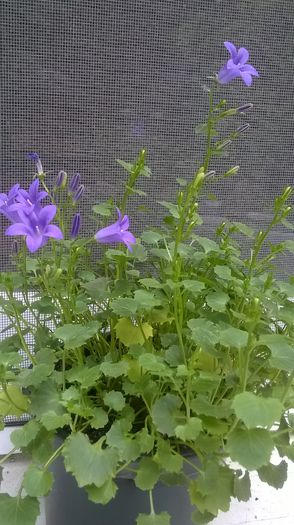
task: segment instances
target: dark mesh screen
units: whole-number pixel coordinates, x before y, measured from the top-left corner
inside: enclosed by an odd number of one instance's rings
[[[215,166],[222,169],[238,163],[242,168],[238,176],[215,185],[212,189],[218,196],[218,202],[203,198],[202,211],[205,217],[205,229],[208,233],[224,218],[243,221],[259,227],[269,220],[270,206],[274,195],[293,182],[294,116],[293,105],[294,27],[294,0],[25,0],[1,0],[1,148],[0,152],[1,180],[0,191],[5,191],[14,183],[28,184],[34,171],[32,166],[25,158],[25,151],[36,151],[40,154],[50,183],[61,168],[71,174],[79,170],[86,185],[86,193],[81,206],[86,212],[89,199],[99,202],[111,195],[119,195],[124,174],[114,159],[132,160],[143,146],[148,150],[148,163],[153,173],[153,180],[144,182],[149,198],[136,203],[149,205],[150,214],[136,212],[135,200],[131,209],[133,233],[139,234],[146,223],[153,223],[160,215],[156,201],[171,198],[175,191],[177,177],[191,177],[203,148],[202,138],[195,134],[195,125],[203,121],[207,110],[208,97],[203,88],[207,76],[218,71],[228,56],[222,41],[229,40],[239,46],[243,45],[251,51],[250,61],[262,74],[249,89],[238,80],[221,89],[220,94],[236,105],[253,102],[254,110],[242,118],[252,126],[231,148],[230,159],[223,159]],[[11,240],[3,236],[6,220],[0,215],[1,239],[0,268],[8,268],[10,261]],[[286,259],[283,270],[293,272],[293,263]],[[84,232],[94,233],[93,223],[88,228],[84,218]],[[276,241],[290,234],[282,230],[276,234]]]

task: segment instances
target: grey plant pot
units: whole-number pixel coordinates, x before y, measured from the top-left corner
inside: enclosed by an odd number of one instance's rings
[[[144,492],[137,488],[133,480],[124,473],[123,477],[116,479],[118,490],[115,498],[106,505],[95,504],[89,501],[86,492],[78,486],[75,480],[65,469],[60,457],[53,465],[52,469],[55,479],[53,491],[45,500],[46,518],[46,525],[136,525],[136,519],[139,513],[150,513],[148,492]],[[167,486],[159,482],[153,491],[154,507],[156,513],[167,511],[171,516],[171,525],[192,525],[191,516],[192,509],[186,487],[180,486]]]

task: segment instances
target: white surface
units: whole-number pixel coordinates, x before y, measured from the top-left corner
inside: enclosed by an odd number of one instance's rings
[[[229,513],[221,513],[210,525],[294,525],[294,464],[289,461],[288,472],[288,479],[283,488],[279,490],[277,490],[260,481],[257,474],[251,473],[251,484],[252,498],[247,502],[239,502],[233,499]],[[3,475],[3,481],[1,485],[1,492],[7,492],[12,495],[16,493],[20,485],[23,473],[28,465],[28,460],[24,459],[21,455],[15,455],[13,461],[7,461],[4,468]],[[9,439],[9,435],[14,427],[7,427],[4,432],[0,432],[0,456],[6,454],[12,448]],[[46,525],[43,502],[41,500],[41,514],[36,525]],[[278,456],[273,456],[273,462],[277,463],[279,460]],[[1,518],[0,525],[2,525]]]

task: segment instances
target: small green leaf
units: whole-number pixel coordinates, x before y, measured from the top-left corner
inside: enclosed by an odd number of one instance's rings
[[[194,237],[197,242],[203,249],[206,254],[207,254],[211,252],[218,252],[221,250],[220,249],[217,243],[209,238],[197,236],[195,235]]]
[[[202,420],[196,417],[191,417],[186,424],[182,425],[178,425],[175,429],[175,435],[180,439],[185,442],[190,441],[195,441],[195,440],[198,436],[202,428]]]
[[[109,202],[106,201],[106,202],[96,205],[92,206],[92,209],[94,213],[105,217],[110,217],[112,213],[113,209],[113,205]]]
[[[127,375],[127,374],[129,367],[127,361],[122,361],[121,359],[121,361],[114,363],[106,362],[106,361],[101,364],[100,367],[101,372],[106,376],[116,378],[120,376]]]
[[[53,411],[49,411],[42,415],[42,416],[40,420],[43,426],[49,431],[65,427],[63,426],[68,425],[71,423],[71,419],[70,415],[66,413],[61,415],[56,415]]]
[[[152,490],[157,482],[159,478],[160,472],[160,468],[158,464],[152,459],[148,457],[144,457],[146,458],[141,459],[137,472],[137,474],[135,478],[135,482],[136,486],[142,490]]]
[[[121,392],[117,391],[111,390],[104,395],[104,401],[105,405],[118,412],[119,412],[124,408],[125,404],[125,400]]]
[[[294,348],[289,343],[286,337],[276,334],[266,335],[262,336],[259,340],[259,344],[263,344],[267,346],[271,351],[272,357],[270,362],[273,367],[291,372],[294,368]]]
[[[38,499],[27,496],[24,498],[16,497],[12,497],[7,494],[0,494],[0,516],[5,519],[2,525],[35,525],[38,516],[40,512],[40,507]]]
[[[108,416],[106,412],[100,407],[95,407],[92,412],[93,416],[89,423],[92,428],[99,429],[104,427],[108,422]]]
[[[98,487],[102,487],[108,480],[114,476],[117,462],[117,455],[113,450],[107,449],[102,449],[97,447],[97,443],[93,445],[90,443],[88,437],[80,432],[78,432],[67,438],[63,451],[65,467],[67,471],[72,473],[76,479],[79,487],[83,487],[93,484]]]
[[[258,471],[258,475],[261,481],[268,483],[268,485],[272,486],[277,489],[281,489],[287,479],[287,469],[288,467],[287,462],[283,460],[279,465],[275,465],[271,464],[261,467]]]
[[[250,499],[251,495],[251,485],[250,481],[249,472],[245,470],[245,475],[244,473],[243,477],[239,477],[236,475],[234,479],[234,495],[238,500],[239,501],[247,501]]]
[[[190,319],[187,324],[192,332],[192,338],[195,343],[200,346],[205,350],[209,350],[215,346],[219,341],[219,329],[214,323],[210,321],[205,318],[198,318],[196,319]]]
[[[248,332],[239,329],[232,326],[229,327],[224,329],[220,329],[220,343],[225,346],[237,348],[239,350],[242,348],[246,347],[248,342]]]
[[[159,306],[161,305],[161,301],[157,298],[151,292],[144,290],[138,290],[134,293],[134,297],[137,304],[137,310],[142,310],[149,311],[153,309],[154,307]]]
[[[93,279],[82,284],[82,287],[86,290],[90,297],[96,301],[98,301],[105,300],[109,295],[108,284],[109,286],[109,281],[110,280],[105,277],[98,277],[100,278]]]
[[[212,404],[208,398],[202,395],[198,395],[196,398],[192,399],[191,404],[191,409],[198,415],[202,415],[214,417],[220,419],[224,418],[228,418],[233,412],[231,406],[231,402],[228,400],[224,400],[220,403],[218,405]]]
[[[159,282],[159,281],[153,278],[144,278],[139,280],[140,283],[147,288],[152,288],[159,289],[163,287],[163,284]]]
[[[75,366],[67,371],[66,372],[66,379],[70,382],[75,382],[79,383],[82,387],[87,389],[96,384],[100,376],[101,376],[100,365],[96,365],[91,367],[85,367],[84,365],[80,365],[76,367]]]
[[[7,390],[8,398],[4,391],[0,391],[0,416],[19,416],[26,412],[28,408],[28,399],[17,386],[12,385],[8,385]]]
[[[201,282],[196,280],[183,280],[181,283],[181,284],[185,289],[186,290],[194,294],[197,294],[201,292],[205,287],[204,283]]]
[[[115,482],[111,479],[107,480],[101,487],[97,487],[94,485],[85,486],[85,489],[88,495],[88,499],[94,503],[99,504],[106,505],[110,500],[114,498],[118,488]]]
[[[60,327],[55,330],[55,336],[59,339],[63,340],[66,348],[73,349],[79,347],[83,345],[98,332],[100,325],[98,321],[92,321],[84,325],[78,324],[66,324]]]
[[[248,470],[256,470],[269,463],[274,444],[271,435],[266,429],[236,429],[228,436],[226,449],[232,460],[238,462]]]
[[[170,525],[170,520],[171,518],[169,514],[165,512],[163,512],[159,514],[151,514],[147,515],[145,514],[139,514],[136,521],[136,525]]]
[[[143,323],[140,327],[134,324],[131,319],[127,318],[120,318],[115,327],[116,334],[118,338],[125,346],[129,347],[137,344],[142,346],[146,340],[153,336],[153,330],[152,326],[148,323]]]
[[[162,238],[163,240],[163,235],[158,232],[149,230],[147,230],[143,232],[141,237],[143,242],[144,242],[147,244],[152,244],[156,245]]]
[[[168,441],[158,438],[157,443],[157,451],[154,457],[154,459],[166,472],[173,473],[177,473],[181,472],[183,463],[183,457],[179,454],[174,452],[170,445]]]
[[[37,387],[50,376],[54,369],[54,364],[39,363],[41,364],[34,365],[32,369],[28,369],[24,370],[19,374],[19,378],[20,384],[24,387],[32,386]]]
[[[166,394],[166,395],[156,400],[152,408],[151,413],[153,421],[158,431],[169,436],[175,435],[175,429],[179,422],[178,420],[180,415],[179,409],[181,405],[181,401],[180,398],[172,394]]]
[[[157,375],[161,376],[170,375],[170,370],[168,366],[164,363],[163,358],[157,355],[149,353],[147,353],[139,356],[138,363],[139,361],[140,366],[142,366],[143,370],[148,371]]]
[[[26,447],[30,442],[34,440],[38,433],[40,429],[40,425],[37,421],[31,420],[23,425],[21,428],[15,430],[10,434],[10,438],[14,446],[19,448]]]
[[[179,219],[180,217],[179,209],[178,205],[175,204],[170,202],[164,201],[158,201],[159,204],[167,209],[174,218]]]
[[[249,227],[249,226],[239,222],[233,222],[232,224],[234,225],[237,230],[238,231],[244,235],[250,238],[253,238],[255,233],[253,229]]]
[[[112,309],[114,313],[120,316],[131,316],[135,314],[137,310],[138,306],[137,302],[133,298],[127,297],[122,297],[112,301],[111,306]]]
[[[214,271],[217,276],[224,280],[231,280],[232,277],[231,270],[228,266],[222,265],[223,266],[217,265],[214,267]]]
[[[265,427],[273,425],[277,421],[279,421],[283,410],[283,405],[278,399],[261,397],[249,392],[242,392],[244,393],[237,394],[233,400],[232,405],[237,417],[242,420],[249,429],[260,426]]]
[[[53,481],[53,476],[51,472],[47,470],[43,470],[35,465],[31,465],[25,473],[23,480],[23,487],[28,495],[33,497],[37,497],[46,496],[50,491],[52,487]]]
[[[206,297],[206,301],[208,305],[211,309],[215,311],[222,312],[226,311],[226,306],[230,299],[229,295],[222,291],[213,291],[215,292],[210,292]]]

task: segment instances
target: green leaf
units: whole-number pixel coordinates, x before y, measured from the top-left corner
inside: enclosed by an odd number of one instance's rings
[[[177,345],[171,345],[165,352],[165,361],[174,367],[180,365],[184,363],[184,358],[183,353],[179,346]]]
[[[205,287],[204,283],[201,282],[196,280],[183,280],[180,284],[188,291],[194,294],[200,293]]]
[[[97,407],[92,410],[92,412],[93,416],[89,423],[92,428],[97,429],[103,428],[108,422],[108,416],[106,412],[101,407]]]
[[[152,288],[159,289],[163,287],[163,284],[161,283],[157,280],[153,278],[144,278],[139,280],[140,283],[147,288]]]
[[[12,497],[7,494],[0,494],[0,513],[1,519],[5,518],[5,522],[3,522],[3,525],[35,525],[38,516],[40,512],[40,508],[38,499],[27,496],[24,498],[16,497]]]
[[[236,475],[234,479],[234,495],[238,500],[239,501],[247,501],[250,499],[251,495],[251,485],[250,481],[249,472],[245,470],[245,475],[244,473],[243,477],[239,477]]]
[[[34,365],[32,369],[27,369],[22,371],[19,375],[19,381],[22,386],[25,387],[31,386],[38,387],[42,382],[47,380],[48,376],[50,376],[54,369],[54,364],[49,364],[42,363],[40,364]]]
[[[222,265],[223,266],[217,265],[214,267],[214,271],[217,276],[224,280],[231,280],[232,278],[231,270],[228,266]]]
[[[109,281],[110,280],[105,277],[101,277],[97,278],[82,284],[82,287],[86,290],[90,297],[96,301],[98,301],[105,300],[109,295]]]
[[[83,345],[98,332],[100,325],[99,321],[92,321],[84,325],[78,324],[66,324],[60,327],[55,330],[55,336],[59,339],[63,340],[66,348],[73,349],[79,347]]]
[[[136,525],[170,525],[170,516],[167,512],[163,512],[159,514],[154,514],[154,513],[149,515],[143,514],[139,514],[136,521]]]
[[[220,249],[217,243],[209,238],[197,236],[195,235],[194,237],[197,242],[203,249],[206,254],[207,254],[211,252],[218,252],[221,250]]]
[[[158,201],[159,204],[167,209],[174,218],[179,219],[180,217],[179,209],[178,205],[175,204],[170,202],[164,201]]]
[[[21,428],[15,430],[10,434],[10,438],[14,446],[19,448],[26,447],[30,442],[34,440],[38,433],[40,429],[40,425],[37,421],[31,420],[23,425]]]
[[[0,365],[4,366],[5,368],[19,365],[22,362],[23,358],[20,354],[13,352],[9,352],[1,351],[0,349]]]
[[[104,401],[105,405],[118,412],[122,410],[124,408],[125,404],[125,400],[121,392],[117,391],[111,390],[104,395]]]
[[[106,201],[97,205],[92,206],[92,209],[94,213],[105,217],[110,217],[112,214],[113,208],[113,204],[109,202]]]
[[[160,472],[160,467],[152,458],[146,457],[140,461],[136,476],[135,481],[136,486],[142,490],[152,490],[156,484],[159,478]]]
[[[135,301],[137,302],[137,310],[142,310],[149,311],[153,309],[154,307],[159,306],[161,305],[161,301],[157,298],[151,292],[144,290],[136,290],[134,294]]]
[[[122,297],[112,301],[111,306],[113,312],[120,316],[131,316],[135,314],[137,310],[138,306],[137,302],[133,298],[127,297]]]
[[[192,399],[191,404],[191,409],[198,415],[202,415],[214,417],[220,419],[224,418],[228,418],[233,412],[231,408],[231,402],[228,400],[224,400],[220,403],[218,405],[212,404],[208,398],[202,395],[198,395],[196,398]]]
[[[112,450],[99,448],[96,442],[93,446],[89,441],[88,437],[80,432],[77,432],[66,439],[63,451],[64,461],[65,467],[67,471],[72,473],[76,479],[79,487],[93,484],[98,487],[102,487],[110,478],[114,477],[117,461],[117,454]]]
[[[61,415],[56,415],[53,411],[49,411],[42,415],[42,416],[40,420],[43,426],[49,431],[65,427],[63,426],[68,425],[71,423],[71,419],[70,415],[66,413]]]
[[[100,366],[101,371],[105,376],[109,377],[118,378],[116,377],[127,375],[128,369],[129,369],[129,365],[127,361],[122,361],[121,359],[121,361],[114,363],[107,362],[103,362]]]
[[[74,367],[66,371],[66,379],[70,382],[75,382],[79,383],[82,387],[87,389],[96,384],[100,376],[101,376],[100,365],[96,365],[91,367],[86,367],[83,365],[79,365],[81,366]]]
[[[203,509],[199,504],[199,509],[202,513],[205,510],[217,516],[219,509],[225,512],[229,510],[233,486],[233,472],[230,468],[221,466],[216,462],[209,460],[206,465],[204,470],[197,480],[192,490],[200,492],[203,498]]]
[[[260,426],[265,427],[273,425],[277,421],[279,421],[283,410],[283,405],[278,399],[261,397],[249,392],[242,392],[244,393],[237,394],[233,400],[232,407],[234,409],[236,416],[244,422],[247,428],[254,428]]]
[[[271,435],[266,429],[236,429],[228,436],[226,449],[233,461],[239,462],[242,466],[248,470],[256,470],[269,463],[274,444]]]
[[[37,497],[46,496],[50,491],[52,487],[53,481],[53,476],[51,472],[47,470],[43,470],[35,465],[30,465],[27,471],[25,472],[23,480],[23,487],[28,495],[33,497]]]
[[[181,472],[183,463],[183,457],[179,454],[176,453],[175,454],[168,441],[159,438],[157,441],[157,451],[154,457],[154,459],[166,472],[173,473],[177,473]]]
[[[212,322],[204,318],[198,318],[196,319],[190,319],[187,324],[192,332],[192,338],[195,343],[200,346],[205,350],[209,350],[215,346],[219,341],[219,330],[217,326]]]
[[[239,350],[242,348],[246,347],[248,342],[248,332],[239,329],[232,326],[229,327],[224,329],[220,329],[220,343],[225,346],[237,348]]]
[[[55,312],[55,307],[51,297],[45,296],[42,297],[42,298],[38,300],[31,303],[31,307],[36,310],[41,314],[51,314]]]
[[[191,518],[193,523],[196,525],[205,525],[214,519],[215,517],[214,515],[206,511],[203,512],[203,513],[198,510],[200,509],[196,509],[196,510],[192,512]]]
[[[28,399],[17,386],[12,385],[8,385],[7,390],[8,398],[4,391],[0,391],[0,415],[4,416],[4,417],[9,415],[18,417],[24,413],[28,410]]]
[[[208,305],[211,309],[215,311],[222,312],[226,311],[226,306],[230,299],[229,295],[222,291],[213,291],[215,292],[210,292],[206,297],[206,301]]]
[[[258,343],[266,345],[271,351],[272,357],[270,362],[273,367],[291,372],[294,368],[294,348],[289,343],[286,337],[276,334],[270,335],[265,335],[260,338]]]
[[[157,375],[162,376],[170,375],[170,370],[168,366],[164,363],[163,358],[157,355],[149,353],[145,353],[145,354],[140,355],[138,361],[143,370],[148,371]]]
[[[268,485],[272,486],[277,489],[282,488],[284,484],[287,479],[287,470],[288,466],[286,461],[282,460],[279,465],[275,465],[271,464],[261,467],[258,471],[258,475],[261,481],[268,483]]]
[[[163,235],[158,232],[149,230],[147,230],[143,232],[141,236],[143,242],[144,242],[147,244],[152,244],[156,245],[162,238],[163,240]]]
[[[142,346],[147,338],[148,339],[153,336],[153,330],[152,326],[148,323],[143,323],[140,327],[134,324],[131,319],[127,318],[120,318],[115,327],[117,337],[125,346],[129,347],[137,344]]]
[[[166,395],[156,400],[152,408],[151,413],[152,418],[155,425],[158,431],[169,436],[175,435],[175,429],[179,422],[178,420],[180,415],[179,409],[182,403],[179,397],[172,394],[166,394]]]
[[[250,238],[254,238],[255,233],[253,229],[249,227],[249,226],[239,222],[233,222],[231,223],[235,226],[236,230],[248,237]]]
[[[114,498],[118,487],[115,482],[111,479],[107,480],[101,487],[97,487],[94,485],[85,486],[85,489],[88,495],[88,499],[93,502],[97,504],[101,504],[103,505],[107,504],[110,500]]]
[[[198,436],[202,428],[202,420],[196,417],[191,417],[186,424],[182,425],[178,425],[175,429],[175,435],[180,439],[185,442],[190,441],[195,441],[195,440]]]
[[[60,394],[57,389],[57,385],[53,382],[54,381],[50,379],[45,382],[43,382],[37,390],[31,394],[31,398],[30,413],[37,416],[39,419],[44,414],[51,411],[59,415],[63,414],[65,411],[61,403]]]

